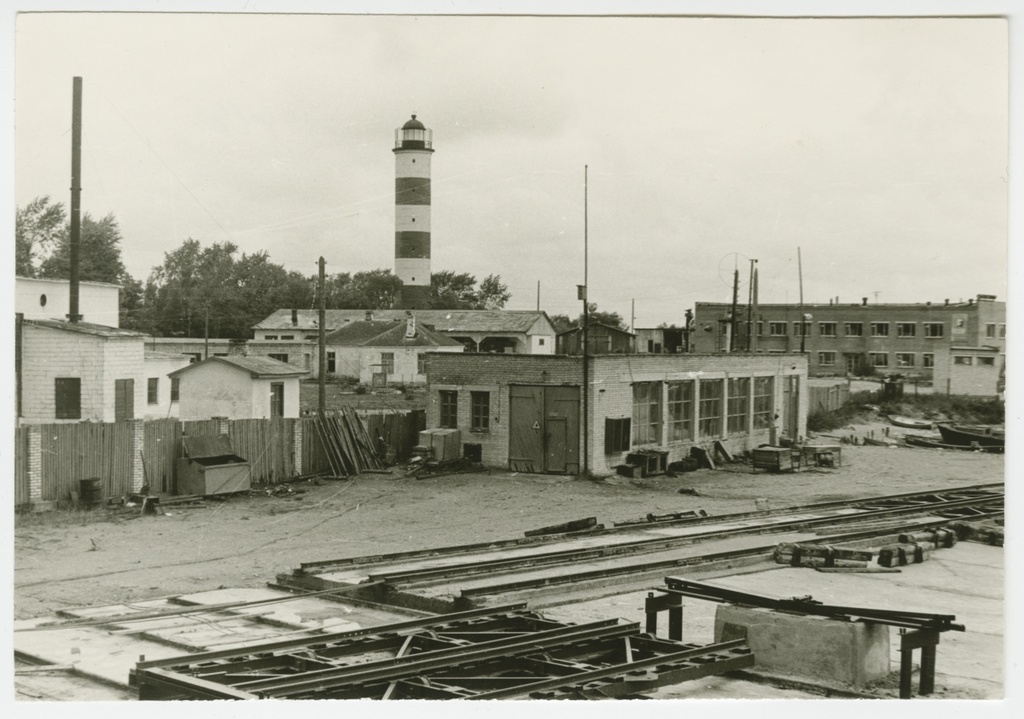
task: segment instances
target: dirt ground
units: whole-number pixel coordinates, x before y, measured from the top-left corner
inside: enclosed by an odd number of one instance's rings
[[[353,480],[295,484],[294,496],[237,496],[196,509],[169,508],[166,516],[140,515],[133,509],[19,515],[15,527],[14,618],[34,618],[64,607],[111,604],[217,588],[260,586],[306,561],[373,554],[522,536],[523,531],[567,520],[593,516],[604,524],[656,514],[697,509],[714,514],[754,510],[756,505],[778,507],[849,498],[995,482],[1003,479],[1003,456],[956,451],[844,445],[841,468],[809,470],[793,474],[753,474],[748,466],[738,464],[671,477],[634,480],[618,477],[596,480],[495,471],[414,479],[396,468],[391,475],[364,475]],[[857,427],[859,434],[874,429],[880,437],[882,425]],[[696,490],[696,494],[679,494],[680,489]]]

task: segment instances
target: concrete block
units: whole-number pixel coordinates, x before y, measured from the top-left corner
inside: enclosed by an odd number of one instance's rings
[[[722,605],[717,608],[715,623],[715,641],[720,642],[745,636],[755,656],[755,670],[769,673],[858,687],[886,678],[890,670],[890,629],[887,625],[840,621],[819,617],[794,615],[763,609]]]

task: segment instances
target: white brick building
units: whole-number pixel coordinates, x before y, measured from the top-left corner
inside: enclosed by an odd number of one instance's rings
[[[306,373],[285,363],[270,358],[232,355],[224,357],[214,357],[186,366],[171,373],[170,378],[179,380],[179,417],[183,420],[207,419],[213,417],[223,417],[229,419],[249,419],[275,417],[299,417],[299,379]]]
[[[613,473],[632,451],[647,449],[666,453],[669,462],[686,457],[693,445],[708,448],[718,439],[732,452],[742,452],[769,442],[772,426],[781,434],[798,440],[806,434],[808,399],[806,358],[801,355],[709,355],[681,354],[673,355],[608,355],[591,357],[586,438],[589,472],[599,476]],[[429,360],[427,426],[461,429],[463,444],[480,444],[483,463],[519,471],[576,474],[584,469],[583,374],[582,357],[463,354],[432,354]]]
[[[145,334],[86,322],[72,323],[54,320],[23,320],[15,352],[19,355],[16,362],[18,402],[21,423],[39,423],[88,421],[107,422],[168,416],[171,411],[170,381],[166,374],[188,363],[187,359],[179,357],[153,357],[147,363],[145,349]],[[166,387],[152,404],[149,390],[152,378]]]
[[[65,320],[69,311],[70,299],[70,281],[65,279],[31,278],[18,276],[15,283],[15,312],[23,315],[25,319],[36,320]],[[79,313],[82,321],[114,328],[119,327],[119,285],[99,282],[83,281],[79,283]]]
[[[426,382],[426,371],[429,352],[446,352],[463,353],[464,345],[417,323],[415,319],[409,318],[404,322],[382,321],[354,322],[330,333],[325,340],[329,374],[354,377],[364,384],[372,384],[376,378],[385,377],[388,384],[420,384]]]

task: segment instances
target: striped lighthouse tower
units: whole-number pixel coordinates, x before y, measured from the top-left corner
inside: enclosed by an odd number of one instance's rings
[[[396,158],[395,255],[395,274],[403,283],[399,308],[408,309],[426,308],[429,302],[430,282],[430,233],[431,209],[430,166],[432,150],[432,132],[413,116],[396,133],[394,153]]]

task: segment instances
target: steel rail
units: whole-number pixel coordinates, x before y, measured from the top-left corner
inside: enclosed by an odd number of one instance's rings
[[[479,587],[462,589],[459,594],[465,598],[541,588],[547,586],[586,581],[630,574],[651,573],[676,567],[682,567],[770,554],[775,550],[775,543],[756,547],[658,561],[650,563],[564,574]],[[832,544],[854,541],[892,534],[897,528],[887,527],[824,537],[801,540],[801,544],[827,543]],[[921,521],[900,526],[900,530],[931,528],[948,524],[948,518]],[[997,516],[1003,513],[1000,511],[978,517]]]
[[[571,537],[583,536],[590,537],[606,534],[625,533],[644,527],[659,527],[679,525],[696,525],[725,522],[756,517],[781,516],[830,508],[855,506],[864,502],[875,502],[941,494],[986,491],[1004,487],[1004,483],[999,482],[863,498],[848,500],[840,500],[768,510],[762,510],[658,522],[650,522],[620,525],[599,530],[571,533]],[[302,573],[322,573],[336,567],[352,566],[471,553],[482,550],[512,548],[527,545],[551,543],[564,540],[567,535],[555,534],[443,547],[421,550],[413,550],[384,554],[303,562],[295,572]]]
[[[661,537],[600,547],[563,550],[525,556],[424,568],[391,573],[384,571],[367,575],[369,582],[384,582],[391,586],[429,583],[451,577],[463,577],[505,570],[527,569],[531,567],[647,553],[733,536],[762,533],[778,533],[823,525],[855,524],[874,519],[924,513],[936,509],[945,511],[967,506],[981,506],[1004,501],[1003,495],[993,495],[989,497],[977,497],[879,509],[840,515],[830,515],[817,518],[807,517],[784,522],[775,522],[752,526],[748,525],[675,537]]]
[[[532,616],[532,612],[526,612],[527,602],[518,602],[505,605],[482,608],[397,622],[389,624],[279,641],[273,641],[245,647],[197,653],[163,659],[139,661],[133,671],[159,667],[175,667],[199,664],[224,659],[249,657],[293,649],[311,650],[347,640],[374,636],[399,635],[402,631],[412,629],[431,629],[461,623],[467,620],[522,612],[519,616]]]
[[[639,623],[620,623],[617,618],[538,632],[514,639],[500,639],[468,647],[462,646],[387,659],[328,670],[319,670],[288,679],[274,679],[237,684],[236,688],[266,697],[278,697],[309,690],[322,691],[338,686],[390,681],[426,673],[433,669],[451,667],[492,658],[506,657],[542,651],[567,644],[575,644],[589,640],[614,638],[639,633]]]
[[[747,645],[745,638],[695,648],[673,653],[657,655],[648,658],[626,662],[568,675],[538,681],[511,688],[482,692],[470,698],[475,700],[480,699],[504,699],[533,694],[543,691],[559,690],[630,674],[644,672],[649,669],[682,662],[691,662],[695,659],[711,657],[717,654],[731,654],[736,650],[746,650],[740,655],[747,659],[742,666],[753,666],[754,658]]]
[[[658,591],[715,602],[738,604],[833,618],[841,618],[853,621],[859,618],[873,622],[914,629],[927,629],[939,631],[965,631],[965,626],[954,623],[955,615],[911,611],[829,605],[809,599],[791,598],[775,598],[714,586],[677,577],[665,577],[666,587],[659,587]]]

